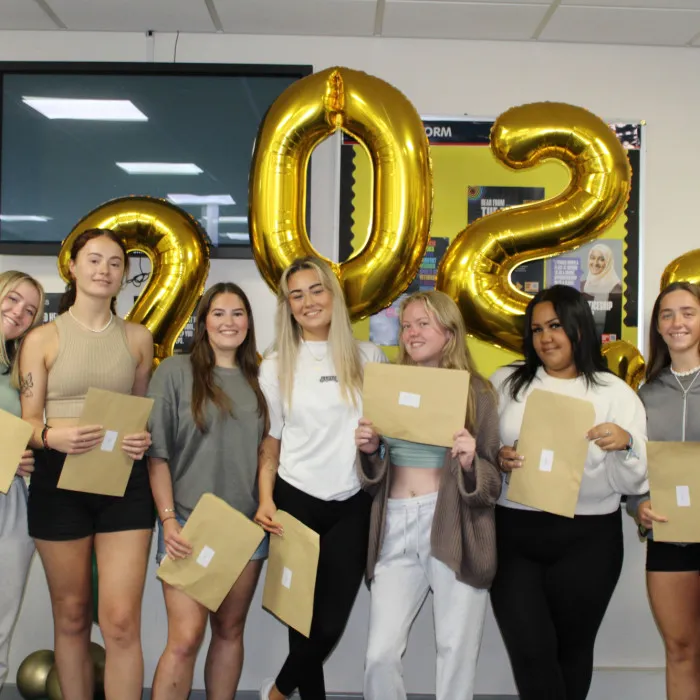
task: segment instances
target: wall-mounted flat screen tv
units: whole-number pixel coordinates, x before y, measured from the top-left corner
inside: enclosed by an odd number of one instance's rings
[[[274,100],[295,81],[313,72],[309,65],[168,64],[142,63],[26,63],[0,63],[0,254],[56,255],[61,241],[84,215],[109,199],[129,195],[149,195],[166,199],[185,209],[201,222],[212,243],[212,257],[241,258],[252,257],[248,232],[248,179],[254,142],[261,120]]]

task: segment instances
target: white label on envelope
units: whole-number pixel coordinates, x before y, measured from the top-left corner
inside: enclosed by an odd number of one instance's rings
[[[103,441],[101,445],[101,450],[104,451],[109,452],[113,451],[115,446],[118,435],[118,431],[111,431],[107,430],[105,434]]]
[[[420,408],[420,400],[421,398],[419,394],[412,393],[408,392],[400,392],[398,401],[399,405],[407,406],[415,408]]]
[[[292,570],[284,566],[282,574],[282,585],[288,589],[292,588],[291,587],[292,577]]]
[[[676,491],[677,505],[680,507],[690,507],[691,503],[690,500],[690,496],[689,487],[686,485],[676,486]]]
[[[204,546],[201,551],[197,558],[196,563],[206,569],[215,555],[215,550],[207,546]]]
[[[539,470],[546,472],[551,472],[553,464],[554,452],[551,450],[542,450],[540,458]]]

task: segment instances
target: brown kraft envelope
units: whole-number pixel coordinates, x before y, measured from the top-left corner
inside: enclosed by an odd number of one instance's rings
[[[572,519],[574,515],[589,447],[586,434],[595,425],[595,410],[592,402],[538,389],[534,389],[528,396],[516,451],[525,458],[523,466],[512,471],[507,494],[508,500]]]
[[[105,436],[103,442],[87,453],[67,456],[58,482],[58,487],[64,489],[111,496],[123,497],[132,469],[133,461],[121,448],[121,443],[124,436],[145,430],[153,404],[153,399],[97,389],[90,387],[87,393],[82,413],[77,425],[102,425],[105,431]]]
[[[236,582],[265,536],[265,530],[212,493],[202,495],[180,534],[194,547],[190,557],[179,559],[164,558],[157,572],[158,578],[184,593],[211,611],[216,612]]]
[[[262,606],[283,622],[308,638],[310,632],[313,615],[314,596],[320,545],[319,535],[288,513],[278,510],[275,515],[275,520],[283,526],[284,535],[270,535],[270,548],[263,594]]]
[[[363,416],[372,421],[377,434],[419,443],[448,447],[453,447],[455,433],[465,427],[470,376],[468,371],[381,363],[369,363],[364,367]]]
[[[654,522],[653,527],[653,537],[656,542],[700,543],[700,442],[657,442],[649,441],[647,445],[648,471],[652,506],[654,512],[668,518],[668,523]]]
[[[4,410],[0,410],[0,435],[2,435],[2,448],[0,452],[0,492],[5,494],[9,491],[24,451],[28,449],[28,443],[33,432],[32,426],[18,417]]]

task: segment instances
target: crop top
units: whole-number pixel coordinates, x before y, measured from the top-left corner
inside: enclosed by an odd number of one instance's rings
[[[429,445],[383,436],[382,437],[389,449],[391,464],[395,466],[407,466],[420,468],[433,469],[441,468],[444,464],[446,455],[448,448],[440,446]]]

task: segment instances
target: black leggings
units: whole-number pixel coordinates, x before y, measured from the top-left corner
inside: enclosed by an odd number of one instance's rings
[[[301,491],[278,477],[273,491],[276,507],[289,513],[320,535],[320,552],[315,590],[312,625],[309,639],[289,627],[289,654],[276,680],[276,686],[282,694],[290,696],[296,688],[302,700],[326,700],[323,663],[342,635],[351,611],[365,571],[368,545],[371,496],[361,491],[345,501],[323,501]]]
[[[496,507],[498,571],[491,589],[492,606],[511,662],[520,700],[585,700],[591,684],[595,638],[620,575],[623,559],[623,542],[620,510],[601,516],[577,516],[571,519],[551,514]]]

